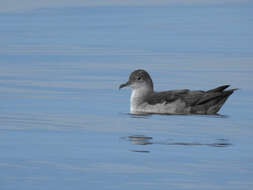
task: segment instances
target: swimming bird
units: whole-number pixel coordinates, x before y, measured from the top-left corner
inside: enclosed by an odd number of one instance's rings
[[[220,109],[227,99],[236,89],[224,90],[231,85],[225,85],[209,90],[205,91],[201,90],[191,90],[187,89],[177,90],[173,90],[158,92],[154,92],[153,82],[149,74],[145,70],[139,69],[134,71],[130,74],[129,79],[126,83],[120,85],[119,89],[127,86],[133,89],[132,90],[130,101],[130,111],[132,114],[147,113],[170,114],[216,114]]]

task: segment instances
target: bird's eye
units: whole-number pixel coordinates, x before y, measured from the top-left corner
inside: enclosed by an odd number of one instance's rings
[[[141,80],[142,77],[140,75],[137,79],[137,80]]]

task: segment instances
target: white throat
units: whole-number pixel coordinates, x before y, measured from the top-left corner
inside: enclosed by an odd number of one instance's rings
[[[131,97],[130,102],[130,109],[131,113],[138,112],[139,108],[144,101],[145,101],[146,97],[150,95],[153,91],[153,89],[146,85],[143,86],[138,88],[136,88],[132,89]]]

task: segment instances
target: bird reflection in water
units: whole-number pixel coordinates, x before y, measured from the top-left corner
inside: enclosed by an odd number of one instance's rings
[[[163,141],[157,142],[159,141],[154,141],[152,137],[148,136],[140,135],[131,135],[133,136],[122,137],[122,139],[129,141],[133,144],[136,145],[148,145],[155,144],[164,145],[168,145],[187,146],[200,146],[219,147],[227,147],[233,145],[227,141],[229,140],[223,139],[216,139],[216,141],[212,143],[208,143],[190,142],[173,142]],[[151,151],[147,150],[130,150],[131,152],[135,152],[148,153]]]

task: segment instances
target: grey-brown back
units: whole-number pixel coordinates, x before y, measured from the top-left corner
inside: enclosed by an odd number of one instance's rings
[[[224,90],[230,86],[228,85],[222,85],[224,86],[217,87],[217,88],[206,91],[199,90],[197,91],[192,91],[187,89],[179,90],[174,90],[159,92],[155,92],[151,94],[146,99],[147,103],[148,103],[152,105],[163,103],[168,104],[166,103],[171,103],[180,99],[182,101],[185,103],[186,107],[190,107],[191,113],[208,114],[213,114],[217,113],[226,100],[236,89],[231,89],[226,91]]]

